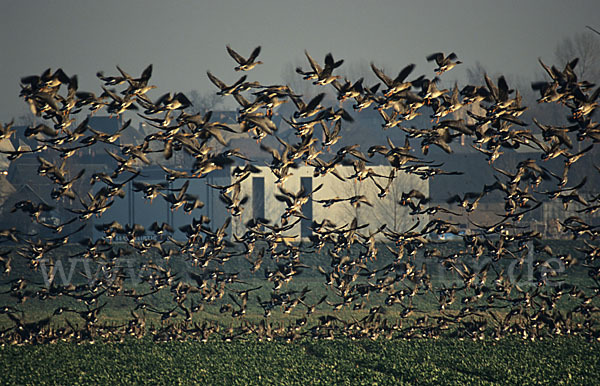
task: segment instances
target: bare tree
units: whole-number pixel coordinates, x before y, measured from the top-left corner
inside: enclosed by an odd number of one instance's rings
[[[352,179],[349,183],[353,184],[350,189],[349,189],[354,197],[359,197],[357,196],[365,195],[364,189],[365,187],[362,181],[357,181],[356,179]],[[345,206],[346,210],[352,217],[357,219],[360,224],[360,218],[361,206],[359,202],[357,205],[352,205],[346,204]],[[362,206],[364,207],[364,203]]]
[[[411,214],[409,208],[401,204],[402,197],[404,193],[408,193],[407,186],[425,192],[427,195],[425,188],[428,183],[426,183],[416,177],[407,175],[402,172],[398,172],[388,187],[389,191],[387,195],[382,198],[376,195],[379,193],[373,184],[369,184],[367,191],[369,192],[368,196],[372,199],[373,207],[369,212],[369,221],[375,220],[377,227],[385,223],[388,229],[397,232],[404,232],[417,222],[427,218],[425,214]]]
[[[467,68],[466,71],[467,82],[473,85],[482,84],[484,81],[484,74],[487,72],[483,65],[478,60],[474,65]]]
[[[539,96],[531,87],[531,80],[521,75],[508,74],[504,74],[506,80],[513,92],[519,92],[522,99],[522,105],[527,107],[526,111],[521,119],[530,122],[532,117],[543,120],[548,123],[555,124],[561,124],[565,123],[566,112],[556,108],[554,104],[540,103],[536,103]],[[501,73],[491,73],[478,61],[474,64],[466,69],[466,76],[468,84],[475,85],[485,85],[484,74],[486,74],[495,81],[500,77]],[[548,75],[540,66],[538,71],[534,77],[534,80],[548,80]],[[470,120],[466,114],[466,110],[460,109],[459,114],[455,114],[455,118],[464,118]]]
[[[301,63],[298,59],[294,62],[289,62],[283,66],[281,77],[283,82],[291,88],[294,93],[302,95],[307,98],[316,95],[316,88],[312,85],[312,81],[308,80],[304,80],[302,76],[295,71],[297,67],[304,68],[307,70],[311,68],[306,69],[305,67],[309,67],[307,63]]]
[[[389,230],[395,231],[395,232],[400,230],[401,221],[401,214],[406,215],[404,208],[399,203],[402,193],[402,188],[398,182],[398,180],[394,180],[389,187],[389,192],[385,197],[379,198],[373,203],[376,209],[371,212],[380,224],[386,224]]]
[[[200,113],[204,113],[207,111],[215,109],[218,106],[222,104],[222,97],[213,92],[207,92],[202,94],[196,90],[193,90],[189,92],[188,96],[193,105],[187,108],[188,112]]]
[[[557,44],[555,51],[555,56],[559,65],[563,66],[574,59],[579,57],[579,61],[574,70],[580,80],[587,80],[593,83],[600,81],[600,38],[591,32],[578,33],[571,37],[567,37]]]
[[[338,73],[353,83],[357,81],[361,78],[363,78],[363,86],[372,86],[380,81],[376,76],[371,68],[370,63],[365,59],[360,59],[360,60],[353,62],[346,63],[339,69]],[[393,71],[389,72],[393,75]],[[413,79],[411,78],[406,80]]]

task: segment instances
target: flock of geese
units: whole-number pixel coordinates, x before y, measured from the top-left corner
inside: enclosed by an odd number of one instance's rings
[[[0,259],[6,279],[4,296],[12,301],[0,308],[3,320],[0,340],[4,343],[41,343],[65,340],[81,342],[151,334],[156,340],[259,337],[265,339],[335,338],[394,338],[437,337],[445,333],[468,339],[499,338],[512,334],[532,339],[571,333],[600,341],[598,297],[600,293],[600,247],[596,243],[600,228],[575,215],[560,221],[562,231],[584,241],[574,254],[556,254],[538,233],[519,224],[522,219],[548,199],[576,205],[578,213],[593,214],[600,208],[600,194],[588,198],[579,193],[586,180],[569,185],[569,169],[600,141],[600,126],[592,120],[600,88],[575,76],[577,58],[561,69],[541,63],[549,79],[531,84],[541,103],[553,103],[567,108],[569,125],[557,127],[534,119],[534,127],[520,118],[525,110],[520,93],[510,88],[503,75],[495,81],[485,74],[482,85],[438,89],[439,77],[461,63],[455,54],[433,53],[426,60],[435,63],[435,77],[410,77],[416,66],[411,63],[394,76],[372,63],[370,68],[381,82],[368,86],[363,79],[349,80],[337,74],[344,61],[327,54],[322,64],[305,51],[308,66],[295,71],[316,87],[333,87],[310,98],[297,94],[287,85],[262,85],[244,75],[230,85],[207,71],[220,96],[232,96],[239,105],[237,127],[213,120],[211,111],[192,114],[193,104],[183,93],[168,93],[152,101],[151,64],[136,78],[117,66],[118,75],[96,74],[103,84],[101,95],[79,90],[76,76],[70,77],[60,69],[21,78],[21,96],[35,115],[45,121],[26,127],[25,136],[36,139],[37,146],[2,152],[11,160],[33,154],[39,162],[38,173],[53,182],[52,199],[71,201],[71,217],[58,224],[45,223],[45,214],[54,207],[29,200],[19,201],[11,210],[25,212],[33,222],[56,233],[56,238],[44,239],[15,228],[0,229]],[[322,184],[311,191],[286,189],[286,181],[300,164],[312,166],[315,178],[331,173],[339,179],[377,185],[379,199],[396,200],[414,215],[429,213],[431,221],[401,231],[384,225],[370,232],[358,219],[339,225],[334,218],[312,223],[310,242],[290,242],[289,232],[303,217],[302,210]],[[212,185],[233,217],[240,215],[249,199],[240,192],[240,183],[259,171],[243,150],[228,147],[226,132],[248,133],[272,159],[268,166],[277,179],[277,199],[287,205],[279,220],[255,218],[246,223],[243,236],[228,237],[231,217],[222,224],[212,224],[210,218],[196,214],[204,205],[188,188],[190,179],[201,178],[232,164],[230,185]],[[451,142],[463,135],[477,151],[484,153],[497,174],[495,184],[482,186],[482,191],[450,196],[446,207],[432,206],[424,193],[413,190],[391,198],[389,185],[402,172],[426,178],[450,173],[426,157],[431,145],[452,154]],[[185,241],[177,241],[169,224],[141,225],[94,221],[104,237],[75,239],[90,218],[102,216],[116,200],[125,197],[128,182],[147,199],[164,199],[172,210],[183,209],[192,221],[179,229],[187,235]],[[11,274],[12,265],[26,263],[32,271],[47,267],[52,279],[60,249],[74,239],[83,249],[74,256],[99,263],[102,274],[78,286],[53,280],[48,287]],[[498,191],[505,201],[505,211],[494,224],[473,224],[472,232],[462,235],[462,247],[447,253],[429,236],[458,233],[457,224],[435,216],[442,211],[469,215],[483,196]],[[381,129],[401,130],[406,138],[403,146],[388,142],[362,150],[359,143],[330,150],[342,138],[342,125],[367,107],[377,109],[382,119]],[[131,123],[128,119],[115,134],[89,128],[88,117],[76,125],[75,115],[83,110],[119,115],[135,110],[155,131],[137,145],[120,145],[118,139]],[[167,181],[182,185],[152,184],[137,180],[151,153],[161,153],[166,160],[183,151],[194,158],[188,169],[174,170],[161,165]],[[95,173],[87,181],[84,172],[68,162],[70,157],[97,144],[107,145],[115,166],[113,173]],[[101,316],[109,298],[126,297],[134,303],[129,320],[120,325],[106,323]],[[521,160],[514,170],[502,170],[492,165],[503,153],[524,146],[540,152],[542,158]],[[275,108],[290,101],[295,107],[293,114],[282,118],[298,139],[289,144],[277,136],[278,127],[272,120]],[[309,270],[322,279],[328,294],[313,300],[309,286],[297,291],[288,284]],[[22,303],[35,300],[58,303],[52,315],[32,321],[22,310]],[[142,259],[138,287],[127,286],[128,272],[119,262],[133,255],[154,255],[153,260]],[[246,58],[227,46],[227,51],[236,62],[235,71],[246,72],[261,64],[259,46]],[[229,328],[199,317],[198,313],[215,303],[222,314],[231,314],[232,322]],[[314,200],[316,206],[370,204],[364,195]],[[510,263],[526,271],[525,260],[533,254],[531,280],[525,285],[508,270]],[[581,269],[583,280],[580,285],[560,281],[561,269]],[[392,167],[389,175],[379,175],[367,166],[376,155]],[[162,262],[184,258],[193,268],[183,276]],[[436,264],[455,279],[452,285],[436,283],[431,270]],[[433,120],[430,128],[409,127],[410,119],[425,113]],[[472,103],[481,106],[482,113],[467,112],[472,120],[449,118]],[[246,317],[249,303],[265,313],[258,323]],[[543,161],[557,158],[565,161],[562,171],[548,170]],[[305,264],[306,257],[320,252],[327,260],[315,267]],[[0,139],[10,138],[15,131],[11,123],[0,126]],[[419,297],[438,304],[434,311],[420,309]],[[343,319],[341,310],[362,310],[360,318]],[[172,302],[170,307],[152,302],[159,291]],[[389,261],[376,261],[382,245],[393,256]],[[345,177],[335,166],[352,165],[356,173]],[[260,142],[269,135],[282,145],[276,149]],[[241,277],[262,277],[262,285],[254,286]],[[292,315],[289,322],[272,320],[276,313]],[[71,299],[77,306],[58,306],[60,299]],[[256,295],[262,287],[271,287],[268,297]],[[328,93],[332,91],[338,100],[327,106]],[[574,141],[590,144],[577,152]],[[555,185],[552,190],[541,190],[541,183]],[[53,324],[58,314],[64,316],[64,323]],[[126,238],[127,245],[113,241],[119,236]],[[419,142],[422,156],[411,147]],[[150,315],[161,323],[146,323]],[[369,305],[369,297],[383,300]]]

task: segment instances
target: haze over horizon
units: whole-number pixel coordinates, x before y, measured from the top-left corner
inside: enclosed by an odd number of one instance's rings
[[[555,63],[554,49],[563,39],[586,31],[586,24],[599,29],[600,6],[594,1],[515,1],[497,2],[463,1],[458,4],[440,1],[402,2],[391,1],[363,2],[354,0],[288,2],[263,0],[245,3],[228,0],[212,3],[179,2],[175,5],[156,0],[85,2],[61,0],[50,2],[3,1],[0,19],[1,47],[0,75],[3,86],[0,96],[0,122],[6,122],[28,113],[28,107],[18,95],[20,77],[41,73],[47,68],[62,68],[70,76],[78,74],[80,90],[102,93],[96,71],[117,74],[116,64],[132,75],[139,75],[148,64],[153,64],[152,84],[158,86],[148,94],[153,99],[167,92],[189,92],[196,89],[202,94],[218,91],[205,75],[208,69],[228,84],[241,76],[233,71],[235,63],[224,49],[227,43],[245,57],[258,45],[263,46],[259,57],[264,63],[248,73],[248,78],[266,84],[281,83],[286,66],[299,64],[309,67],[304,55],[305,48],[320,62],[328,51],[337,59],[345,59],[342,72],[356,63],[373,61],[394,74],[410,62],[417,65],[413,75],[434,76],[435,63],[428,63],[424,57],[434,52],[455,52],[463,64],[443,76],[445,81],[464,81],[466,70],[478,62],[491,73],[520,76],[528,79],[541,78],[543,72],[536,58],[541,58],[548,64]]]

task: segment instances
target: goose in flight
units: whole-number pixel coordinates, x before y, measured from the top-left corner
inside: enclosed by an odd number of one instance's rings
[[[240,66],[234,67],[235,71],[247,71],[252,69],[258,65],[264,63],[261,61],[255,61],[260,52],[261,46],[256,47],[252,52],[250,56],[246,59],[240,55],[228,45],[226,47],[229,54]]]
[[[455,53],[453,52],[446,56],[441,52],[437,52],[426,57],[427,61],[435,61],[439,67],[435,69],[438,76],[445,72],[453,68],[458,64],[463,62],[456,60],[457,57]]]

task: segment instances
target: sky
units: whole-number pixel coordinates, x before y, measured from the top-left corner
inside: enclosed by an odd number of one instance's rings
[[[44,1],[0,0],[0,122],[7,122],[29,112],[25,102],[18,97],[20,77],[42,73],[47,68],[61,68],[69,75],[78,74],[80,90],[101,93],[101,81],[94,76],[98,70],[110,75],[117,75],[116,64],[135,77],[149,64],[153,64],[153,75],[150,82],[158,87],[148,94],[155,99],[164,93],[197,90],[201,94],[217,91],[205,74],[209,70],[229,85],[241,76],[233,70],[235,63],[224,48],[228,44],[245,57],[258,45],[263,46],[259,59],[266,63],[247,73],[249,80],[257,80],[264,84],[278,84],[289,78],[289,69],[298,64],[309,67],[304,55],[305,49],[320,62],[329,51],[348,68],[354,64],[374,62],[394,76],[407,64],[416,63],[415,76],[422,74],[432,77],[435,64],[426,62],[426,56],[435,52],[455,52],[462,63],[443,77],[463,81],[466,69],[478,62],[489,72],[531,78],[542,74],[537,58],[553,64],[555,47],[563,39],[585,31],[586,24],[600,30],[600,4],[597,0],[583,1],[548,0],[542,1],[367,1],[363,0],[305,1],[262,0],[248,1],[218,1],[110,0],[96,1],[62,0]]]

